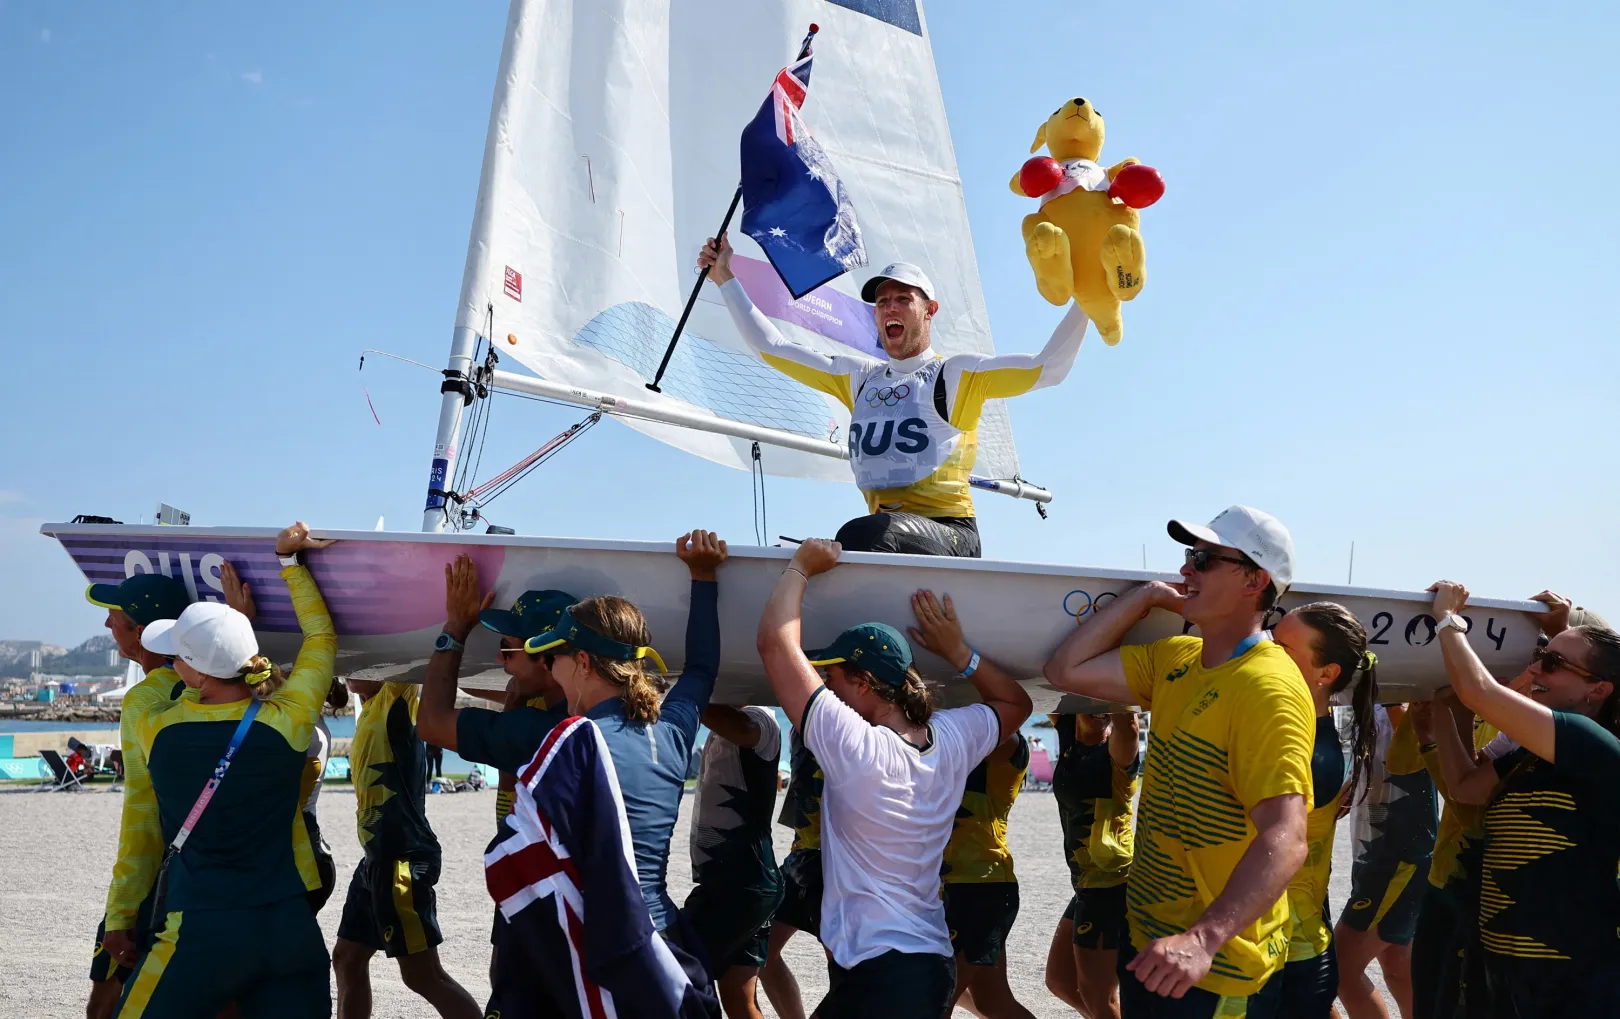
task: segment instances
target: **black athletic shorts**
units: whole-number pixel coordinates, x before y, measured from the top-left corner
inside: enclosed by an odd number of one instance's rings
[[[848,521],[840,528],[835,537],[845,551],[856,551],[969,557],[978,558],[981,554],[979,533],[974,517],[924,517],[913,513],[896,512],[871,514]]]
[[[1079,889],[1063,915],[1073,923],[1073,942],[1077,947],[1094,950],[1118,950],[1127,938],[1125,900],[1126,885],[1122,883],[1117,886]]]
[[[772,919],[819,938],[823,885],[820,849],[802,849],[791,852],[780,865],[783,887],[783,896]]]
[[[442,943],[443,939],[437,920],[434,888],[440,869],[437,855],[410,858],[362,860],[357,866],[349,887],[337,933],[338,938],[361,943],[392,958],[421,953]]]
[[[1015,881],[986,883],[945,883],[943,888],[945,914],[953,948],[968,966],[993,966],[1001,959],[1007,937],[1019,911],[1019,886]]]
[[[711,884],[698,884],[690,892],[680,912],[703,946],[706,961],[717,981],[731,966],[762,967],[766,960],[770,922],[783,898],[783,885],[779,882],[756,888],[726,888]]]
[[[1123,1019],[1224,1019],[1229,1016],[1245,1019],[1293,1019],[1282,1008],[1282,981],[1274,975],[1261,990],[1244,998],[1223,997],[1197,987],[1190,989],[1181,999],[1170,998],[1149,991],[1127,967],[1137,954],[1128,939],[1119,948],[1117,968],[1120,988],[1121,1012]]]
[[[1330,1019],[1338,987],[1338,972],[1335,947],[1331,942],[1326,950],[1314,958],[1288,962],[1272,980],[1282,983],[1282,1010],[1280,1014],[1288,1019]]]
[[[1421,864],[1414,862],[1399,862],[1386,866],[1359,861],[1353,866],[1350,895],[1339,917],[1339,923],[1358,931],[1373,930],[1382,941],[1395,945],[1409,945],[1416,933],[1418,918],[1426,894],[1428,863],[1425,859]]]
[[[1487,1013],[1491,1019],[1562,1019],[1566,1017],[1620,1017],[1620,965],[1610,962],[1587,966],[1554,975],[1535,975],[1519,972],[1523,968],[1500,956],[1492,956],[1484,967],[1489,991]]]
[[[846,969],[829,960],[829,990],[816,1011],[818,1019],[939,1019],[950,1007],[955,986],[955,967],[953,957],[920,953],[905,953],[891,950]]]

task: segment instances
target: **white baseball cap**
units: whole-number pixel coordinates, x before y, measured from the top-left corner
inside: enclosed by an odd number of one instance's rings
[[[143,647],[155,653],[181,659],[202,675],[223,679],[234,679],[258,652],[259,646],[250,622],[241,612],[217,602],[196,602],[187,607],[176,620],[160,620],[147,624],[141,638]]]
[[[1247,506],[1235,505],[1223,511],[1207,527],[1171,519],[1167,528],[1169,535],[1178,542],[1190,546],[1201,540],[1217,545],[1237,549],[1269,573],[1279,595],[1287,590],[1293,579],[1293,544],[1288,530],[1273,516]]]
[[[911,263],[898,262],[890,264],[864,284],[861,293],[862,300],[867,303],[875,303],[878,288],[882,283],[890,280],[917,287],[929,301],[934,299],[935,289],[931,281],[921,268]]]

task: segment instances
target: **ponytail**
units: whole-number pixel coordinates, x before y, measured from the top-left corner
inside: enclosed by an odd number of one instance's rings
[[[904,684],[898,687],[878,680],[869,672],[846,665],[843,666],[850,678],[865,683],[879,699],[899,707],[907,721],[914,725],[922,726],[928,723],[934,710],[927,687],[915,667],[908,667]]]
[[[659,720],[661,712],[661,694],[652,676],[648,674],[644,659],[623,660],[587,651],[592,670],[620,691],[626,720],[639,725],[653,725]],[[652,642],[645,617],[633,603],[616,596],[601,596],[570,606],[568,613],[576,623],[598,634],[632,647],[650,646]]]
[[[1341,693],[1354,682],[1351,700],[1353,719],[1350,788],[1354,793],[1363,775],[1369,771],[1377,743],[1376,712],[1379,697],[1376,672],[1377,656],[1368,649],[1367,631],[1349,610],[1336,602],[1311,602],[1290,613],[1308,626],[1315,636],[1312,648],[1313,663],[1319,667],[1331,664],[1339,666],[1339,674],[1329,689],[1330,694]]]

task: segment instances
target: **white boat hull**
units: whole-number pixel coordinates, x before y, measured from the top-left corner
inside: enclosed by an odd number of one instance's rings
[[[339,674],[420,682],[444,616],[444,566],[464,551],[475,557],[484,585],[494,584],[500,606],[530,588],[559,588],[580,597],[617,593],[637,603],[649,620],[655,644],[672,671],[681,669],[689,590],[686,570],[667,543],[535,537],[319,530],[339,543],[308,557],[339,630]],[[808,646],[822,646],[847,625],[879,620],[902,628],[912,622],[908,598],[919,588],[950,594],[973,646],[1023,679],[1039,710],[1054,710],[1063,696],[1040,679],[1043,662],[1074,625],[1138,581],[1176,578],[1159,573],[969,559],[851,553],[840,567],[810,584],[803,635]],[[41,532],[56,537],[90,582],[115,583],[136,572],[161,572],[183,580],[194,597],[223,600],[218,567],[228,559],[251,585],[260,611],[256,626],[267,654],[286,663],[295,655],[299,632],[273,550],[274,529],[46,524]],[[1426,593],[1299,584],[1282,599],[1286,609],[1319,599],[1338,600],[1354,612],[1371,633],[1386,702],[1422,697],[1446,683]],[[755,649],[755,632],[762,607],[792,549],[735,546],[720,576],[722,666],[715,698],[728,704],[774,702]],[[1477,599],[1470,605],[1470,641],[1498,679],[1515,675],[1529,660],[1537,635],[1532,602]],[[503,689],[494,634],[479,629],[470,641],[463,687]],[[918,666],[948,705],[973,700],[972,687],[941,660],[919,651]],[[1183,631],[1180,616],[1157,611],[1131,632],[1129,641],[1144,642]]]

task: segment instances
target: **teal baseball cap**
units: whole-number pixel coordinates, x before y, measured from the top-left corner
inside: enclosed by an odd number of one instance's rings
[[[526,591],[516,599],[509,610],[487,609],[480,612],[479,621],[483,626],[503,636],[523,640],[540,635],[555,625],[562,613],[579,600],[570,594],[554,589]]]
[[[121,610],[138,625],[146,625],[158,620],[178,618],[191,602],[185,585],[179,580],[157,573],[142,573],[129,577],[118,584],[91,584],[86,591],[87,600],[92,604],[105,608]]]
[[[890,686],[901,687],[906,683],[908,672],[913,664],[913,654],[906,639],[896,628],[880,623],[863,623],[845,630],[828,646],[819,650],[805,651],[812,665],[845,664],[866,671]]]

